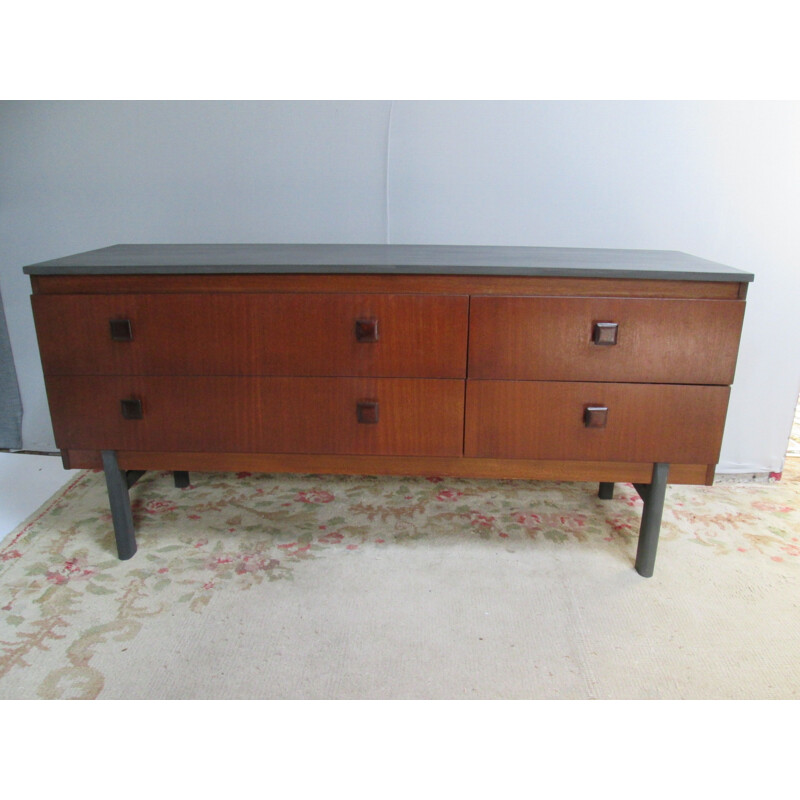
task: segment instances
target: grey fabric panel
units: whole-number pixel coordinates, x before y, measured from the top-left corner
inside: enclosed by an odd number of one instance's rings
[[[21,430],[22,408],[16,374],[2,301],[0,294],[0,448],[11,449],[21,449]]]

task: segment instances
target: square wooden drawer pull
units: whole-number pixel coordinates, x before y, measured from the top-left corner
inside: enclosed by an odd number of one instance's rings
[[[593,332],[593,342],[595,345],[610,346],[617,344],[618,329],[618,323],[610,322],[595,322]]]
[[[142,419],[143,416],[142,405],[141,401],[137,399],[124,399],[120,401],[122,417],[126,419],[133,420]]]
[[[379,341],[378,326],[378,322],[377,318],[362,318],[355,321],[355,336],[357,341],[361,343],[370,343]]]
[[[133,341],[131,321],[127,319],[113,319],[109,321],[110,333],[111,339],[114,341]]]
[[[377,424],[379,420],[379,403],[376,401],[365,401],[357,403],[357,419],[360,424]]]
[[[608,413],[608,408],[599,406],[589,406],[584,409],[584,425],[588,428],[603,428],[606,426]]]

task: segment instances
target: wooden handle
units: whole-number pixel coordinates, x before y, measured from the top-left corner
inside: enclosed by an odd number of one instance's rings
[[[612,346],[617,344],[618,330],[618,323],[612,322],[594,322],[592,340],[595,345],[606,346]]]
[[[123,418],[131,420],[143,419],[143,412],[141,400],[133,398],[129,399],[124,399],[120,401],[121,411]]]
[[[113,319],[109,321],[110,334],[112,341],[132,341],[133,339],[131,323],[129,319]]]
[[[357,341],[361,343],[371,343],[379,341],[378,326],[378,322],[377,318],[361,318],[356,320],[355,325],[355,336]]]
[[[607,422],[608,408],[601,406],[587,406],[584,410],[584,414],[583,418],[585,427],[590,428],[605,428]]]
[[[379,405],[378,401],[362,401],[357,403],[357,419],[359,424],[377,424],[379,420]]]

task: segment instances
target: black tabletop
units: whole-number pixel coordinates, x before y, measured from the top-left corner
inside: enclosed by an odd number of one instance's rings
[[[258,273],[496,275],[633,278],[708,281],[753,281],[753,274],[677,251],[507,246],[336,244],[120,244],[25,266],[23,272],[33,275],[82,275]]]

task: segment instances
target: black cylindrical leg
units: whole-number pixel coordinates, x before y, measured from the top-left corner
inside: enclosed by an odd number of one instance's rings
[[[640,528],[635,566],[636,571],[644,577],[651,577],[654,572],[654,568],[669,469],[669,464],[663,463],[654,463],[651,482],[643,498],[644,504]]]
[[[175,487],[181,489],[189,487],[190,483],[189,471],[173,471],[174,483]]]
[[[136,552],[137,548],[128,488],[127,472],[120,470],[115,451],[101,451],[115,535],[118,557],[122,560],[130,559]]]
[[[599,485],[598,497],[604,500],[608,500],[613,499],[614,486],[614,482],[601,482]]]

